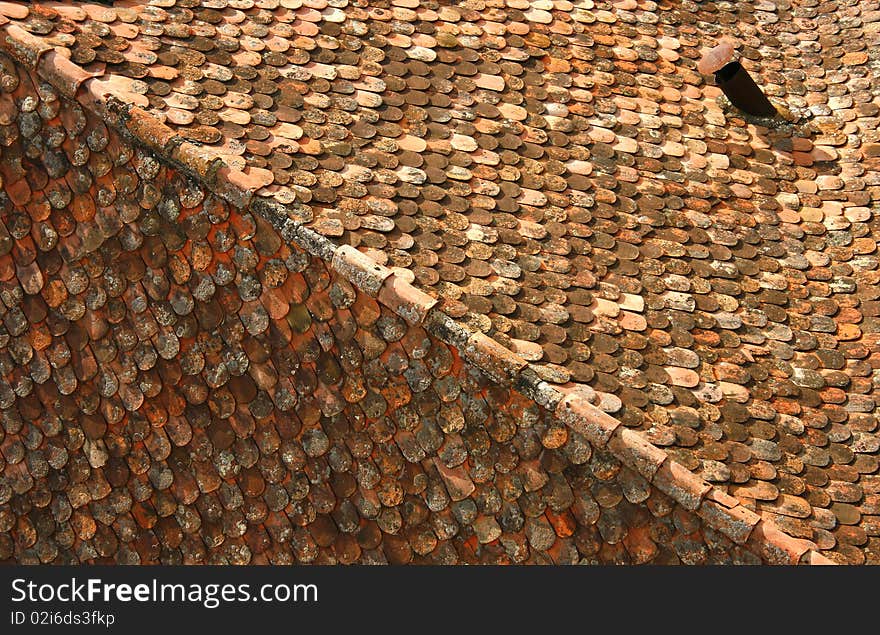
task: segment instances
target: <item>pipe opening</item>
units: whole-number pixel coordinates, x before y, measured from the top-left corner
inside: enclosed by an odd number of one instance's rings
[[[727,64],[715,72],[715,80],[719,87],[734,106],[746,113],[758,117],[774,117],[778,114],[777,110],[761,90],[743,66],[739,62],[735,61]]]
[[[730,80],[737,72],[743,68],[739,62],[734,61],[727,64],[716,72],[716,80],[720,83]]]

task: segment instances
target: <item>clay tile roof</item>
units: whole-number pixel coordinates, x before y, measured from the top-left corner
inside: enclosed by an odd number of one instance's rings
[[[49,404],[85,414],[75,460],[55,437],[22,440],[15,423],[5,429],[0,529],[15,523],[15,544],[50,562],[59,540],[42,541],[40,518],[64,523],[65,554],[85,559],[203,561],[222,543],[226,561],[456,562],[499,561],[705,562],[723,551],[741,560],[880,563],[880,439],[875,369],[880,359],[877,235],[880,13],[859,0],[728,3],[538,0],[388,1],[303,0],[121,0],[110,5],[0,2],[0,145],[24,154],[0,169],[10,212],[0,225],[0,317],[0,404],[33,419]],[[731,34],[719,53],[739,59],[783,114],[775,121],[755,121],[726,104],[701,57]],[[469,424],[495,407],[522,421],[520,397],[478,392],[457,374],[463,361],[543,407],[538,440]],[[41,515],[5,510],[56,464],[64,467],[68,501]],[[365,433],[356,420],[410,404],[427,420]],[[480,458],[505,452],[518,456],[509,474]],[[41,140],[43,120],[58,128],[57,145]],[[363,412],[341,423],[335,417],[353,404]],[[0,534],[1,557],[14,552]],[[313,427],[331,418],[339,429]]]

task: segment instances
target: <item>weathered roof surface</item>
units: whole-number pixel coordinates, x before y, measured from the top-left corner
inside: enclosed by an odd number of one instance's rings
[[[439,563],[828,564],[814,543],[792,537],[694,474],[590,402],[592,390],[561,391],[540,380],[524,360],[481,333],[470,331],[436,308],[437,301],[349,245],[337,245],[263,206],[229,204],[221,179],[207,179],[184,144],[173,143],[186,166],[151,151],[162,128],[133,107],[117,109],[114,94],[99,98],[101,79],[86,80],[77,92],[80,104],[64,96],[82,73],[50,53],[32,56],[34,40],[12,37],[17,64],[1,53],[2,87],[16,108],[12,124],[2,125],[0,230],[0,563]]]
[[[878,179],[876,46],[880,37],[880,14],[865,2],[698,3],[522,1],[439,4],[401,0],[380,8],[380,3],[162,0],[145,9],[132,1],[112,7],[0,4],[10,23],[70,52],[72,61],[105,78],[110,89],[156,114],[179,135],[201,143],[244,174],[257,196],[308,205],[297,210],[318,232],[360,248],[443,300],[442,307],[525,357],[548,382],[588,384],[603,394],[603,406],[689,467],[795,535],[813,540],[840,562],[875,561],[880,547],[877,419],[873,380],[878,300],[875,215]],[[756,127],[720,105],[710,79],[695,71],[702,49],[725,33],[741,39],[738,53],[768,94],[798,112],[810,111],[813,131]]]

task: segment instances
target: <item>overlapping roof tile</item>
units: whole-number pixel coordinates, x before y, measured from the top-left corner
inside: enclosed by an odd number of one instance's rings
[[[0,3],[0,26],[14,43],[34,37],[36,55],[52,50],[77,66],[102,83],[94,88],[119,96],[162,122],[208,162],[217,157],[256,198],[278,203],[316,232],[358,250],[438,300],[438,308],[518,355],[540,379],[565,390],[589,385],[602,409],[748,509],[793,536],[814,541],[831,560],[850,563],[876,562],[880,553],[878,437],[874,378],[878,348],[877,207],[880,155],[877,57],[880,11],[863,1],[761,0],[755,3],[558,0],[349,2],[338,0],[155,0],[97,5]],[[704,50],[730,34],[737,38],[735,54],[792,121],[760,126],[724,104],[711,78],[697,69]],[[238,282],[244,328],[254,336],[283,316],[294,331],[309,329],[310,316],[332,311],[327,297],[290,308],[301,287],[256,300],[256,276]],[[27,297],[45,291],[56,307],[65,307],[78,282],[44,280],[25,228],[11,228],[17,255],[4,274],[17,276]],[[194,248],[190,263],[218,268],[220,277],[255,268],[255,254],[207,247]],[[181,344],[160,337],[154,355],[180,356],[184,375],[202,373],[205,355],[175,349]],[[7,173],[3,188],[14,205],[25,206],[41,185]],[[64,371],[65,351],[47,348],[46,361],[61,392],[76,385],[76,373]],[[550,516],[525,531],[533,545],[566,522]],[[477,541],[490,543],[500,528],[491,516],[473,520]],[[171,310],[183,315],[199,304],[185,291],[171,297]],[[117,222],[95,209],[79,209],[73,216],[108,227]],[[138,395],[123,388],[112,414],[140,407]],[[239,398],[219,390],[211,407],[224,414]],[[219,323],[226,298],[200,315],[198,323]],[[31,109],[17,126],[24,138],[36,120]],[[103,239],[97,230],[76,235],[87,246]],[[168,262],[171,275],[190,275],[183,262]],[[192,289],[210,300],[215,279]],[[258,275],[284,277],[283,267],[266,266]],[[470,486],[453,474],[444,477],[448,488]],[[123,276],[136,281],[143,268],[135,261]],[[12,102],[4,95],[0,115],[14,116]],[[648,549],[635,531],[631,553]],[[20,330],[13,311],[6,329]]]

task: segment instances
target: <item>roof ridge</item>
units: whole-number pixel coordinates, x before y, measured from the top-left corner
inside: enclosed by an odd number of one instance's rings
[[[339,244],[303,225],[312,218],[308,206],[269,201],[252,196],[258,187],[248,187],[248,174],[228,166],[221,158],[175,134],[172,129],[136,104],[141,96],[122,90],[121,82],[103,81],[57,52],[51,44],[11,22],[0,26],[1,46],[15,59],[59,90],[62,94],[102,117],[106,122],[164,160],[184,170],[235,207],[252,211],[269,222],[286,239],[325,261],[350,282],[414,326],[420,326],[449,345],[496,382],[511,387],[540,405],[565,425],[584,436],[595,447],[605,449],[688,510],[697,514],[710,526],[771,564],[836,564],[818,552],[815,543],[789,535],[774,522],[755,513],[678,462],[636,430],[625,427],[622,422],[591,403],[588,392],[581,389],[560,389],[543,381],[522,356],[445,313],[436,306],[438,301],[354,247]]]

